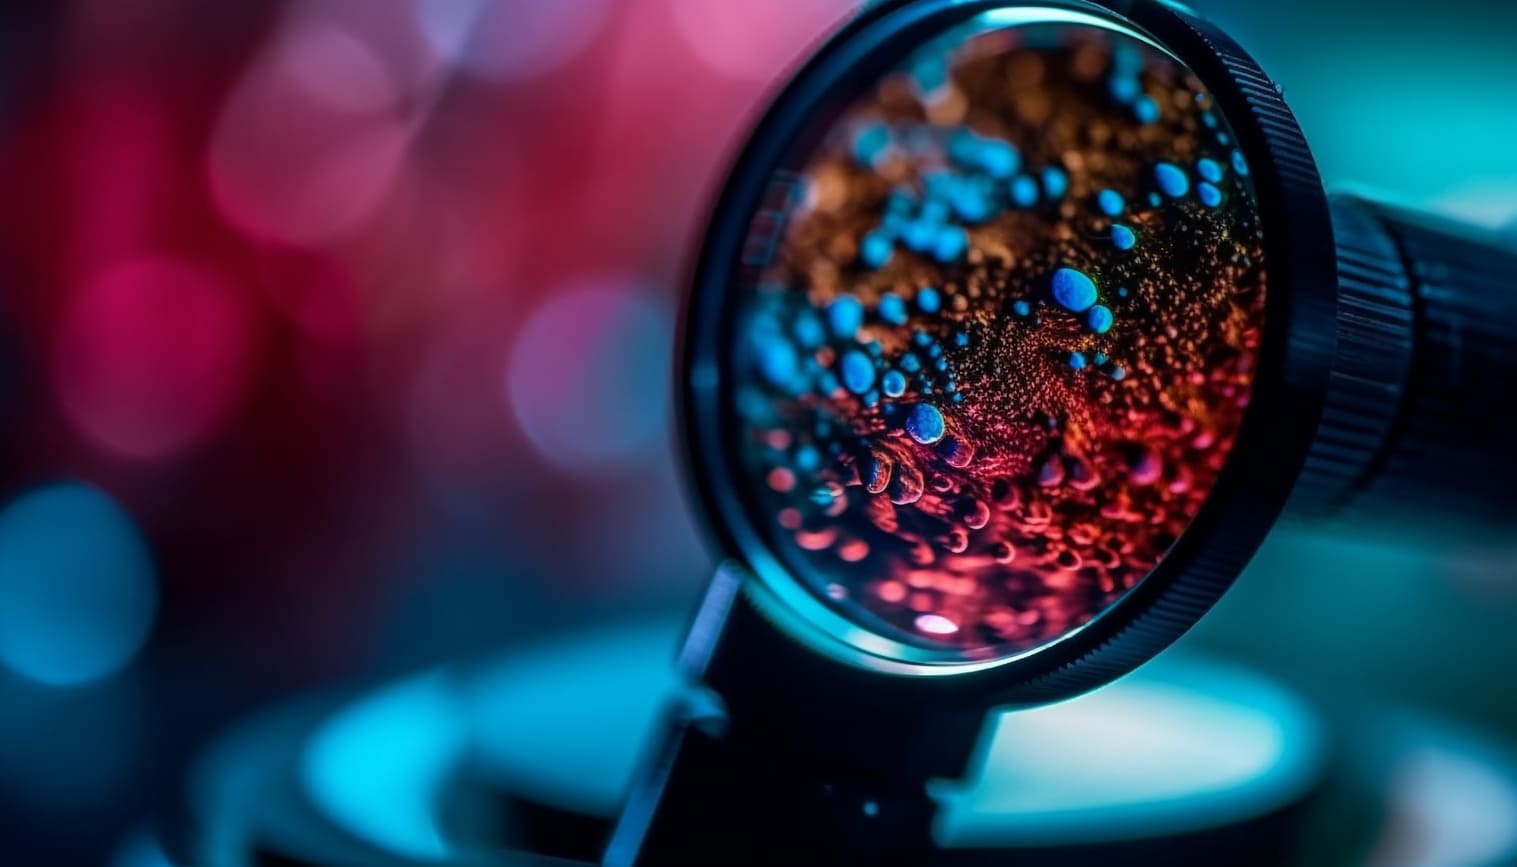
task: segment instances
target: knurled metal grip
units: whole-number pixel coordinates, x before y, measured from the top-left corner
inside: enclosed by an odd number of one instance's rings
[[[1292,505],[1295,514],[1336,519],[1416,537],[1418,530],[1474,529],[1507,524],[1517,517],[1517,459],[1517,413],[1512,409],[1513,375],[1517,365],[1517,255],[1463,227],[1444,227],[1356,198],[1338,198],[1333,203],[1339,278],[1337,346],[1326,410]]]

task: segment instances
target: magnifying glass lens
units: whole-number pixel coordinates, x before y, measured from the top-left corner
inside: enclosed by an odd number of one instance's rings
[[[1226,461],[1247,409],[1264,318],[1265,264],[1250,171],[1230,127],[1197,77],[1166,51],[1119,25],[1050,10],[1041,20],[1022,9],[1017,20],[991,14],[932,40],[808,125],[755,216],[725,315],[732,338],[721,394],[731,436],[725,447],[746,514],[770,557],[848,621],[892,640],[974,659],[1013,656],[1046,645],[1089,623],[1150,574],[1200,510]]]

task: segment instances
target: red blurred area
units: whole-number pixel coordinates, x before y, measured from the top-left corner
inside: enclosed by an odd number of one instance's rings
[[[32,16],[42,61],[17,70],[0,131],[0,327],[9,345],[2,482],[7,496],[45,479],[83,478],[125,503],[152,543],[164,594],[157,642],[213,641],[219,652],[284,684],[357,668],[379,653],[400,602],[424,592],[443,562],[469,557],[521,595],[632,597],[647,574],[666,575],[665,590],[695,582],[703,558],[675,489],[666,438],[646,435],[649,411],[665,429],[666,360],[604,318],[624,311],[647,336],[649,310],[672,320],[681,270],[708,195],[763,92],[850,4],[837,0],[750,5],[718,0],[311,0],[204,4],[188,0],[78,0]],[[545,302],[584,286],[627,299],[576,315],[557,311],[552,353],[514,352],[514,341]],[[647,400],[596,400],[586,377],[607,366],[624,367]],[[575,462],[572,438],[643,431],[606,450],[627,460]],[[510,382],[531,398],[533,422],[512,402]]]

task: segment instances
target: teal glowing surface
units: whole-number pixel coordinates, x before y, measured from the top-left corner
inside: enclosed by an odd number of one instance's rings
[[[453,686],[446,673],[433,672],[402,681],[344,709],[316,731],[303,754],[300,771],[306,792],[327,817],[355,836],[385,850],[421,861],[444,861],[452,854],[439,823],[439,794],[465,753],[466,729]]]
[[[490,776],[544,804],[590,814],[610,815],[617,809],[656,726],[661,707],[681,683],[671,666],[682,623],[674,618],[641,622],[565,637],[507,657],[483,672],[477,681],[472,715],[476,729],[478,756]]]
[[[938,839],[951,846],[1041,846],[1134,840],[1225,826],[1272,813],[1306,796],[1323,770],[1323,742],[1317,719],[1296,697],[1270,681],[1228,664],[1165,657],[1115,685],[1066,703],[1005,713],[997,721],[980,776],[963,785],[942,786],[937,793],[944,806]]]

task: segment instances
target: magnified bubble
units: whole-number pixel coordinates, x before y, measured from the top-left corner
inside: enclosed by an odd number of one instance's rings
[[[987,17],[931,42],[800,135],[753,224],[725,311],[736,333],[720,395],[731,434],[725,448],[748,517],[769,554],[825,604],[855,624],[904,644],[976,659],[1014,655],[1062,638],[1100,615],[1152,572],[1195,517],[1222,470],[1247,409],[1264,314],[1265,270],[1255,199],[1238,141],[1196,75],[1144,37],[1092,19],[1067,17],[1007,26]]]

